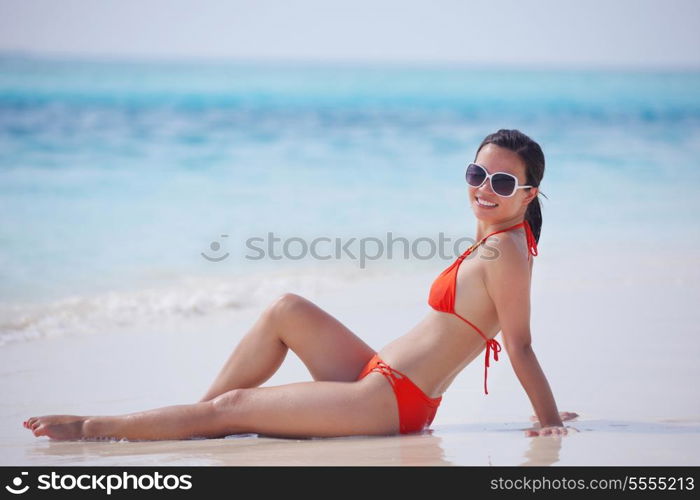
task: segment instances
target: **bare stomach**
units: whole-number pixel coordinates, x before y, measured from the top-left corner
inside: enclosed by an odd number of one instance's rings
[[[404,335],[391,342],[379,351],[380,358],[393,368],[405,374],[427,395],[432,398],[439,397],[449,386],[458,373],[481,353],[485,347],[485,342],[478,332],[454,315],[432,310],[421,321]],[[494,333],[481,327],[485,334],[490,338]]]

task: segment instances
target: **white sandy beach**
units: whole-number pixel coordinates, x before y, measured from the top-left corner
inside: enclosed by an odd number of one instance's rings
[[[700,465],[700,404],[693,381],[699,379],[697,327],[698,267],[690,256],[685,274],[669,272],[652,256],[629,255],[615,263],[592,254],[572,265],[555,256],[537,258],[533,282],[532,327],[535,350],[549,380],[561,411],[575,411],[581,416],[569,425],[579,431],[562,438],[523,436],[533,411],[504,354],[489,370],[489,395],[483,395],[483,354],[463,371],[446,393],[430,432],[413,436],[288,440],[245,435],[222,439],[156,442],[57,442],[35,437],[21,426],[28,416],[57,413],[116,414],[194,401],[202,395],[236,343],[259,314],[261,306],[189,319],[178,319],[57,337],[10,343],[1,347],[0,465],[576,465]],[[377,348],[411,328],[427,311],[427,291],[437,272],[390,273],[348,282],[345,286],[304,293]],[[309,379],[302,363],[290,353],[279,372],[267,384],[275,384]]]
[[[700,466],[700,247],[700,57],[700,1],[621,0],[601,8],[588,2],[472,2],[348,2],[341,6],[313,0],[267,4],[256,2],[87,2],[0,2],[0,188],[0,466],[555,466]],[[533,409],[503,350],[488,371],[488,395],[484,394],[484,352],[460,373],[445,393],[430,430],[418,435],[321,439],[275,439],[254,434],[175,441],[51,441],[22,427],[28,417],[52,414],[117,415],[198,401],[263,309],[284,292],[295,292],[317,303],[377,350],[413,327],[427,313],[430,284],[452,260],[429,260],[427,255],[459,255],[481,233],[465,173],[470,162],[483,163],[491,181],[498,170],[518,175],[518,188],[480,229],[511,219],[527,188],[538,187],[543,222],[532,277],[531,342],[561,411],[578,412],[567,436],[529,438]],[[311,380],[304,365],[291,353],[266,386]],[[493,141],[520,156],[493,156],[481,146]]]

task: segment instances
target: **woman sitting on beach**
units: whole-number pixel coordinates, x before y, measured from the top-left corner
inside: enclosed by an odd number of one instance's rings
[[[362,435],[381,435],[418,432],[430,425],[445,391],[459,372],[485,349],[485,378],[491,356],[496,361],[501,347],[494,337],[501,331],[503,343],[515,373],[531,401],[539,425],[525,432],[529,436],[567,433],[562,421],[576,417],[576,413],[559,412],[549,385],[531,346],[530,319],[530,280],[542,223],[538,194],[546,160],[539,145],[517,130],[500,130],[481,141],[474,163],[467,166],[468,197],[477,221],[477,242],[440,274],[431,287],[429,301],[432,309],[416,326],[377,353],[331,315],[303,297],[287,292],[269,305],[238,344],[205,395],[199,402],[116,416],[51,415],[31,418],[23,424],[37,436],[47,436],[53,439],[92,439],[163,440],[202,437],[214,438],[239,433],[255,433],[272,436],[307,437]],[[290,348],[305,363],[314,381],[275,386],[259,387],[277,371]],[[473,253],[475,257],[487,238],[490,245],[485,257],[465,259]]]

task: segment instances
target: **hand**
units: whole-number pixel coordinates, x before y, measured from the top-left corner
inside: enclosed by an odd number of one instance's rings
[[[568,434],[569,430],[572,430],[578,432],[578,430],[572,427],[566,427],[562,425],[553,425],[541,427],[538,419],[535,415],[530,418],[535,423],[532,429],[527,429],[525,432],[526,437],[547,436],[559,436]],[[579,416],[577,413],[571,412],[559,412],[559,416],[562,422],[575,419]]]
[[[572,412],[559,412],[560,419],[563,421],[572,420],[580,416],[576,413]],[[530,417],[530,420],[534,422],[538,425],[539,425],[539,421],[537,417],[537,416],[534,415]]]
[[[556,426],[548,426],[546,427],[529,429],[525,431],[526,437],[549,436],[559,436],[566,435],[570,429],[571,430],[578,432],[578,430],[572,427]]]

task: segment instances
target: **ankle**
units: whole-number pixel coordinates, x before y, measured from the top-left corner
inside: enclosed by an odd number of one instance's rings
[[[104,417],[86,417],[82,425],[82,431],[83,437],[91,439],[97,439],[110,437],[107,423]]]

